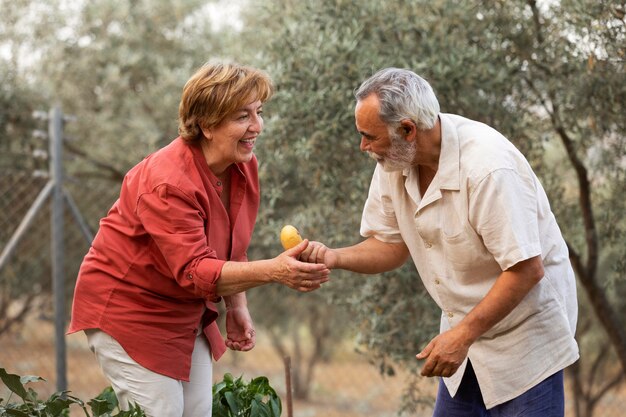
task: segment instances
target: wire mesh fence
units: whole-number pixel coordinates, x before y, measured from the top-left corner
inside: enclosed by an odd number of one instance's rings
[[[3,148],[3,167],[0,177],[0,250],[13,246],[0,271],[0,366],[15,374],[42,376],[47,382],[33,386],[43,398],[58,390],[57,345],[55,338],[54,292],[52,283],[53,265],[51,253],[54,242],[51,224],[53,214],[50,194],[44,193],[50,180],[49,157],[42,135],[25,140],[18,148]],[[393,378],[382,376],[366,357],[354,351],[350,338],[346,338],[331,358],[324,358],[315,364],[311,361],[313,341],[304,336],[293,360],[292,373],[306,373],[311,380],[306,389],[300,388],[293,398],[295,416],[319,416],[396,415],[405,382],[398,376]],[[227,372],[247,380],[262,375],[267,376],[285,402],[286,386],[284,351],[277,350],[271,336],[276,334],[257,327],[259,340],[254,350],[246,353],[228,351],[214,366],[214,380],[219,381]],[[80,398],[87,400],[97,395],[108,385],[87,345],[83,332],[64,337],[67,360],[67,389]],[[98,222],[118,196],[120,183],[98,178],[73,178],[70,171],[64,178],[62,185],[91,230],[97,230]],[[82,259],[88,249],[87,241],[66,201],[63,220],[63,263],[66,282],[63,295],[65,310],[69,312],[75,280]],[[264,301],[254,300],[255,294],[261,298],[263,294],[252,291],[247,294],[251,304],[261,305]],[[30,219],[17,242],[13,239],[28,215]],[[273,322],[271,308],[262,310],[266,321]],[[286,341],[287,350],[291,350],[290,341]],[[0,392],[0,397],[7,398],[6,392]]]
[[[52,258],[51,203],[47,199],[32,216],[32,220],[0,270],[0,365],[10,373],[41,376],[48,381],[33,387],[44,397],[57,390],[58,376],[52,279]],[[397,366],[395,377],[382,375],[366,356],[356,351],[354,339],[350,334],[334,341],[337,346],[330,354],[311,362],[316,337],[305,333],[300,339],[283,338],[289,352],[294,352],[292,373],[306,374],[311,382],[293,398],[294,417],[317,417],[396,416],[400,408],[410,374]],[[3,147],[3,165],[0,175],[0,250],[4,251],[48,183],[47,166],[32,153],[43,146],[32,139],[15,148]],[[280,349],[276,339],[283,337],[273,329],[258,328],[258,344],[250,353],[228,352],[214,366],[214,381],[221,380],[226,371],[247,380],[262,375],[267,376],[283,400],[285,414],[286,386],[284,348]],[[102,375],[82,333],[65,336],[67,363],[67,387],[75,395],[85,400],[92,398],[108,385]],[[119,184],[100,178],[73,178],[69,175],[63,185],[91,229],[96,231],[98,222],[118,196]],[[84,234],[70,209],[66,207],[64,218],[63,246],[65,285],[63,297],[68,312],[79,265],[88,248]],[[603,397],[594,415],[606,417],[623,416],[623,406],[626,402],[626,392],[623,387]],[[425,406],[410,415],[431,416],[436,380],[424,379],[419,384],[420,393],[425,399]],[[248,295],[251,305],[260,305],[264,302],[253,298],[264,296],[262,292],[251,290]],[[267,316],[265,322],[272,322],[272,308],[254,312]],[[572,403],[568,398],[566,416],[575,417]],[[7,393],[0,388],[0,398],[7,398]],[[75,409],[71,415],[81,415]]]

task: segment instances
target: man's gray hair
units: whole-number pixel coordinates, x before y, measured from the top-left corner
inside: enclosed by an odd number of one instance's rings
[[[395,68],[387,68],[379,71],[361,84],[355,92],[356,100],[360,101],[375,93],[380,103],[380,117],[382,121],[389,125],[390,129],[398,126],[402,120],[409,119],[415,123],[418,129],[424,130],[434,128],[440,109],[438,101],[432,88],[428,82],[410,70]]]

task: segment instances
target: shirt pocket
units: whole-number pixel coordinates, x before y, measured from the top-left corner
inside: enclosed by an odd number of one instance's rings
[[[480,236],[476,233],[467,220],[461,218],[454,206],[448,205],[442,210],[441,228],[443,252],[446,260],[455,271],[466,271],[480,267],[481,263],[486,259],[484,246],[481,241]]]

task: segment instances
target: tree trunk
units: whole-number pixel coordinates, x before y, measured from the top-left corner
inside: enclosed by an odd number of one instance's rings
[[[565,148],[567,156],[576,174],[579,192],[579,206],[583,220],[586,246],[584,263],[579,254],[568,244],[572,264],[579,280],[589,298],[590,303],[598,319],[607,333],[621,364],[622,372],[626,375],[626,333],[624,329],[626,327],[610,304],[603,289],[597,280],[597,270],[600,248],[594,216],[590,182],[586,166],[577,154],[574,141],[565,128],[566,124],[562,121],[560,105],[555,93],[547,90],[545,97],[534,85],[533,81],[530,77],[525,79],[531,89],[536,93],[538,99],[550,118],[553,127]],[[533,14],[536,40],[540,48],[544,42],[542,19],[535,0],[526,0]],[[538,62],[532,62],[537,70],[549,76],[549,71]]]

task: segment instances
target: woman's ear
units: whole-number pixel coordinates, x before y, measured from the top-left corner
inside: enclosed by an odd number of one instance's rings
[[[199,127],[201,130],[204,137],[208,140],[212,140],[212,129],[204,127],[203,127],[199,125]]]

